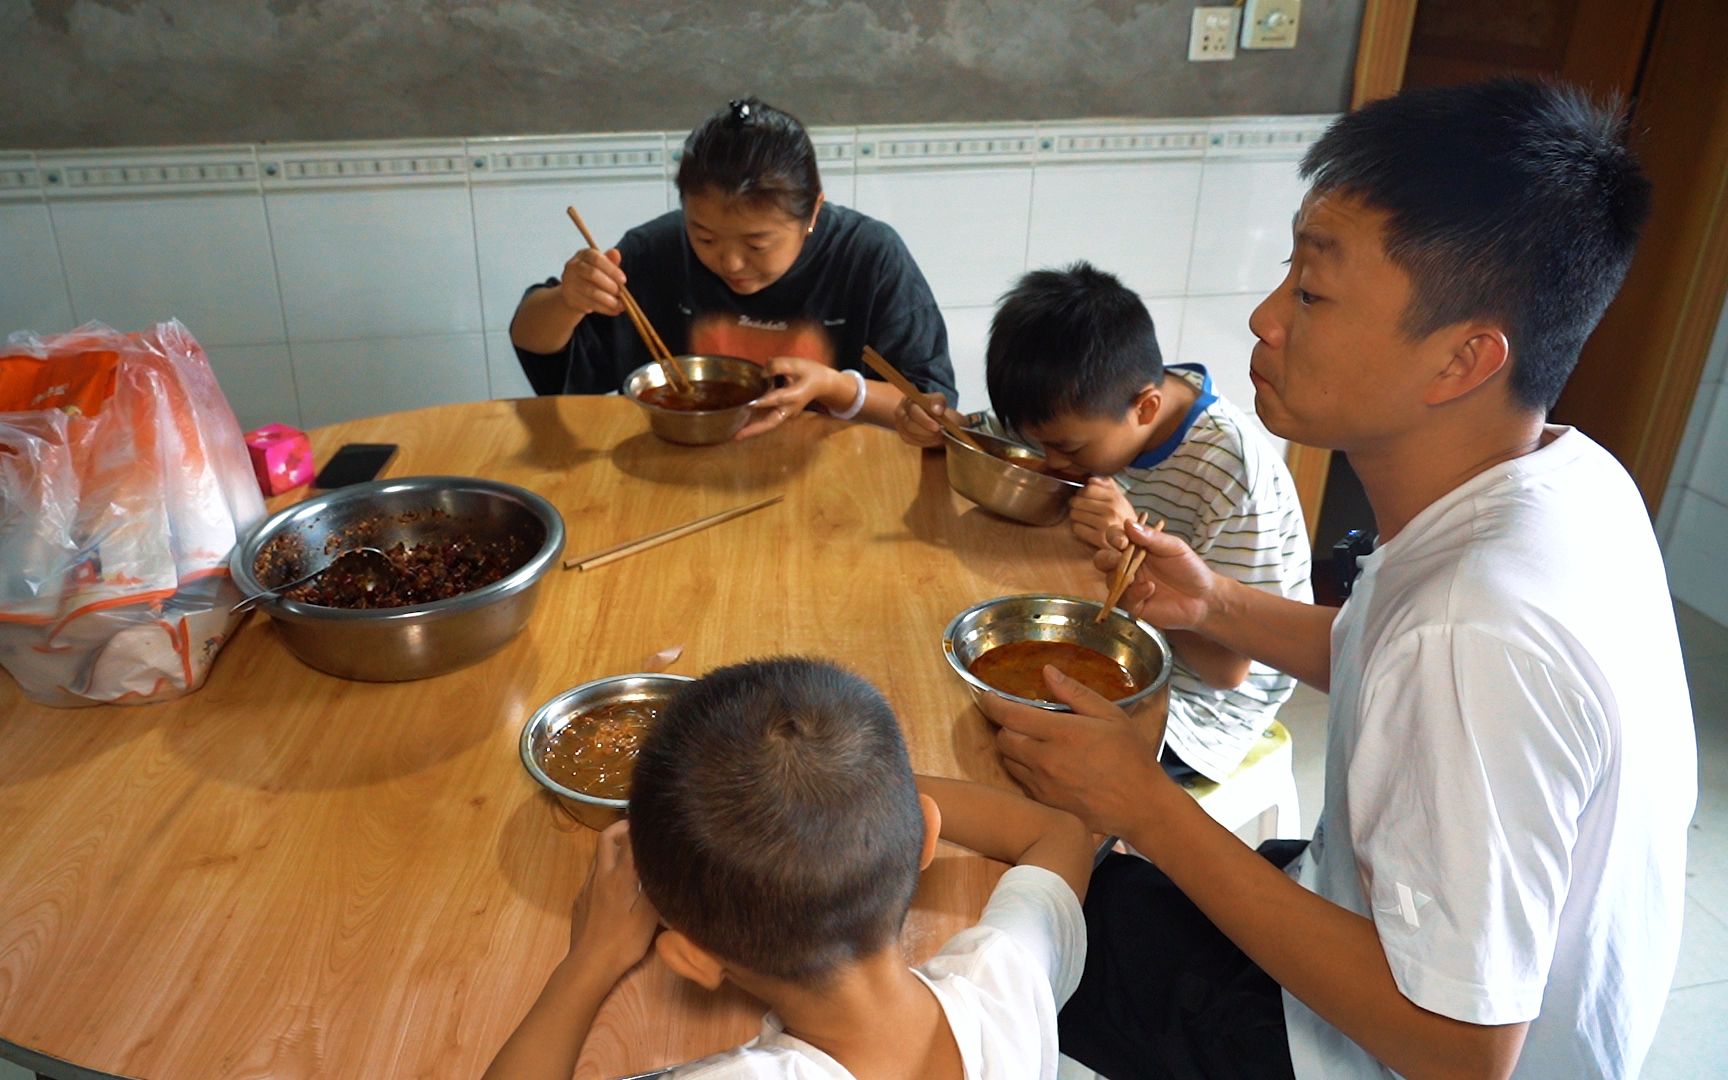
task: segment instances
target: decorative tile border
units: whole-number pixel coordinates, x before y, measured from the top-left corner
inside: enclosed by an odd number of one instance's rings
[[[1207,158],[1252,158],[1297,159],[1321,136],[1336,116],[1335,115],[1259,119],[1245,118],[1216,121],[1208,124]]]
[[[1032,164],[1037,148],[1036,128],[1031,125],[1004,125],[956,127],[933,125],[928,127],[862,128],[857,129],[857,165],[858,169],[942,168]]]
[[[220,146],[177,149],[130,148],[112,151],[0,152],[0,199],[93,197],[465,183],[523,183],[595,178],[674,177],[681,152],[683,132],[645,132],[621,134]],[[815,128],[810,132],[824,173],[1196,158],[1296,160],[1318,139],[1333,115],[1179,121],[1104,120],[1022,124]]]
[[[1037,130],[1037,164],[1068,164],[1082,162],[1175,159],[1198,159],[1208,146],[1208,133],[1205,124],[1158,124],[1122,122],[1101,124],[1039,124]]]
[[[857,152],[857,128],[818,127],[808,129],[820,169],[826,173],[854,168]],[[666,171],[669,179],[675,177],[682,153],[687,132],[663,132],[663,136],[667,150]]]
[[[468,153],[461,141],[407,141],[368,143],[285,144],[259,146],[258,157],[262,182],[265,191],[341,187],[371,187],[466,183],[470,169]]]
[[[42,197],[40,173],[33,155],[27,152],[0,152],[0,202],[39,201]]]
[[[810,132],[819,165],[823,170],[855,167],[857,154],[857,128],[812,128]]]
[[[465,142],[471,182],[519,182],[603,176],[655,178],[663,173],[667,156],[665,138],[657,132],[612,136],[522,137],[491,139],[470,139]]]
[[[251,144],[177,149],[130,149],[110,151],[43,152],[35,155],[43,192],[49,199],[224,193],[257,193],[260,167]]]

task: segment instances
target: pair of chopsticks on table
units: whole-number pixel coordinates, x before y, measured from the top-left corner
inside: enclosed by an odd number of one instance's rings
[[[565,560],[563,564],[564,569],[590,570],[700,531],[780,502],[785,496],[778,494],[752,503],[732,508],[679,525]]]
[[[625,310],[654,360],[660,365],[673,389],[680,393],[688,393],[694,384],[674,357],[626,286],[620,286],[621,297]],[[579,230],[589,247],[597,251],[601,250],[576,209],[569,205],[567,214]]]
[[[1113,575],[1106,600],[1094,618],[1094,622],[1102,622],[1119,602],[1147,555],[1146,549],[1131,546],[1131,550],[1125,552]],[[1143,511],[1138,515],[1137,524],[1144,526],[1148,519],[1148,513]],[[1161,518],[1153,528],[1154,532],[1162,531],[1166,522]]]
[[[863,359],[866,364],[892,386],[938,421],[957,439],[971,448],[984,453],[989,453],[972,436],[953,414],[952,410],[945,408],[938,413],[934,407],[941,399],[936,395],[927,395],[918,389],[868,344],[863,351]]]

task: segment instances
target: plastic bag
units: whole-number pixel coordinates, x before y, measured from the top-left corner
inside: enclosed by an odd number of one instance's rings
[[[228,611],[240,598],[225,565],[236,540],[261,519],[264,508],[240,429],[200,346],[181,323],[172,320],[138,334],[123,334],[93,322],[67,334],[41,338],[17,334],[0,353],[0,661],[30,698],[53,706],[152,702],[176,697],[201,687],[216,653],[237,622]]]

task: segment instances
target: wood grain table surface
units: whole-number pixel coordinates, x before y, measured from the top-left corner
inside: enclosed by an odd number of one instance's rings
[[[1066,526],[1033,529],[991,517],[948,489],[942,455],[913,450],[888,431],[807,414],[754,441],[698,449],[661,443],[627,400],[567,397],[454,405],[333,425],[312,434],[320,463],[344,442],[400,443],[390,476],[448,473],[510,481],[543,495],[563,513],[570,556],[779,492],[784,502],[594,571],[551,570],[526,630],[498,653],[460,672],[417,682],[377,684],[340,680],[305,667],[286,652],[267,617],[254,614],[224,649],[203,689],[171,704],[62,710],[31,704],[0,675],[0,1040],[99,1073],[144,1077],[476,1077],[533,999],[568,941],[568,914],[596,845],[521,768],[517,738],[532,710],[561,690],[590,679],[640,669],[656,651],[683,646],[673,671],[694,674],[747,658],[794,652],[834,657],[880,687],[902,720],[916,770],[1007,785],[982,718],[941,654],[941,631],[956,612],[987,597],[1039,590],[1101,598],[1105,585]],[[762,1007],[738,992],[709,994],[680,982],[652,956],[623,982],[600,1014],[577,1076],[635,1073],[734,1045],[757,1031]],[[919,961],[975,918],[1003,866],[946,844],[920,886],[903,940],[909,961]]]

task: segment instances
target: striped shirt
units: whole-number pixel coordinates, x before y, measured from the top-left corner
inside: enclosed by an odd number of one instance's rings
[[[1311,602],[1311,551],[1294,481],[1284,461],[1235,406],[1215,394],[1209,374],[1200,365],[1170,365],[1166,374],[1192,384],[1198,397],[1176,432],[1162,444],[1147,449],[1115,478],[1132,506],[1189,544],[1215,572],[1287,598]],[[1178,656],[1171,678],[1167,743],[1187,763],[1212,780],[1222,780],[1237,767],[1295,688],[1294,678],[1255,661],[1245,682],[1231,691],[1208,687]]]

